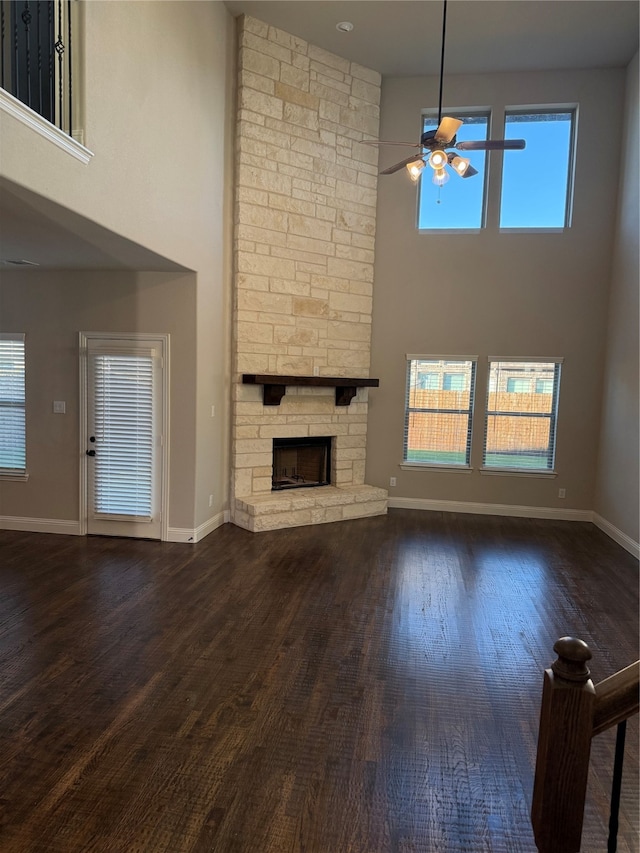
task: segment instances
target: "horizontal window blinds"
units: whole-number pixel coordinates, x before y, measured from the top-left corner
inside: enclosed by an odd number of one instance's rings
[[[94,390],[95,470],[94,513],[144,518],[152,518],[153,438],[153,357],[145,355],[95,353],[91,356]]]
[[[537,362],[513,359],[508,361],[490,361],[483,465],[487,468],[548,471],[554,467],[556,427],[561,366],[559,362]]]
[[[25,347],[23,334],[1,333],[0,338],[0,470],[6,472],[24,472],[26,468],[25,396]]]
[[[472,414],[475,380],[475,360],[431,359],[427,357],[407,359],[407,387],[404,441],[404,461],[410,463],[438,465],[468,466],[470,461],[472,424]]]

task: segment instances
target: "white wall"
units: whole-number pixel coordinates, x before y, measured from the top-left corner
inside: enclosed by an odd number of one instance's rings
[[[626,71],[625,122],[621,138],[620,154],[621,170],[616,233],[610,291],[604,387],[602,403],[601,435],[595,510],[607,522],[635,543],[639,542],[639,481],[638,448],[640,435],[639,400],[639,222],[638,53]]]
[[[500,154],[492,154],[487,228],[478,234],[419,234],[416,229],[416,190],[402,171],[379,181],[371,375],[381,377],[380,390],[371,396],[366,481],[388,487],[390,475],[397,477],[397,487],[390,489],[390,498],[428,499],[555,508],[560,511],[593,509],[608,295],[616,205],[617,172],[593,168],[602,145],[602,127],[616,140],[622,125],[624,69],[613,70],[480,75],[447,78],[444,108],[490,106],[493,110],[495,135],[500,137],[505,106],[579,103],[579,119],[573,224],[565,233],[498,233]],[[402,459],[406,353],[480,355],[476,400],[482,401],[486,393],[487,356],[564,356],[559,414],[555,479],[480,475],[483,430],[482,405],[477,406],[473,437],[472,474],[401,470],[398,466]],[[383,82],[381,138],[412,140],[420,135],[420,111],[437,103],[437,79],[390,79]],[[393,163],[398,150],[381,152],[380,168]],[[566,500],[558,498],[558,488],[566,488]]]
[[[231,123],[235,49],[233,20],[221,2],[121,2],[94,0],[84,5],[84,143],[95,155],[86,167],[13,118],[2,115],[1,176],[195,272],[195,297],[191,299],[192,278],[185,278],[184,303],[176,308],[175,293],[154,310],[155,332],[169,331],[176,319],[190,331],[182,340],[184,354],[172,350],[175,358],[190,367],[187,373],[174,375],[171,391],[183,401],[172,424],[172,453],[192,455],[181,476],[188,478],[179,491],[184,500],[172,506],[171,526],[195,528],[226,508],[228,489],[228,332],[230,264]],[[148,316],[108,313],[113,329],[140,330],[148,327]],[[19,314],[32,297],[28,286],[20,293],[12,276],[8,284]],[[40,502],[18,500],[21,511],[33,516],[44,510]],[[52,280],[62,305],[70,293],[56,275]],[[98,287],[92,296],[98,308],[104,296]],[[32,426],[30,441],[39,442],[38,426]],[[14,515],[12,499],[3,512]],[[104,331],[112,330],[96,318],[96,325]],[[216,405],[216,417],[211,419],[211,405]],[[70,467],[66,476],[76,478]]]

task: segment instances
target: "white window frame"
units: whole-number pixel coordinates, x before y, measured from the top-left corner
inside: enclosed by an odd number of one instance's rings
[[[441,470],[471,473],[471,460],[477,373],[478,356],[460,355],[462,356],[406,354],[405,407],[403,438],[403,460],[399,467],[408,470]],[[448,414],[467,414],[468,418],[467,431],[467,458],[465,464],[412,461],[407,459],[407,445],[410,415],[416,413],[425,412]],[[410,407],[411,379],[412,363],[416,361],[443,361],[453,365],[463,362],[471,362],[471,382],[469,392],[469,408],[465,410],[429,409]]]
[[[416,226],[419,233],[426,234],[477,234],[485,230],[487,221],[487,208],[489,185],[489,152],[485,152],[484,170],[468,180],[473,180],[482,177],[483,184],[481,214],[480,225],[474,228],[462,227],[455,227],[442,228],[420,225],[421,193],[422,181],[431,177],[429,169],[425,169],[419,180],[418,190],[416,194]],[[442,114],[454,118],[482,117],[487,118],[487,138],[490,138],[493,115],[492,109],[488,107],[476,106],[477,107],[443,108]],[[425,119],[437,119],[438,111],[435,107],[421,111],[421,134],[424,133],[424,127]],[[460,177],[451,175],[451,180]]]
[[[505,136],[507,120],[511,116],[541,115],[559,113],[571,113],[571,130],[569,144],[564,223],[560,226],[541,225],[517,226],[512,227],[500,225],[502,217],[502,193],[504,185],[504,167],[501,175],[500,198],[498,213],[499,232],[506,234],[529,233],[561,233],[566,229],[571,227],[573,207],[578,115],[578,104],[558,104],[531,106],[511,106],[505,107],[503,137]]]
[[[24,420],[25,424],[23,436],[23,447],[25,459],[25,463],[24,467],[14,468],[0,467],[0,479],[5,480],[26,481],[28,478],[26,463],[26,339],[25,333],[14,333],[2,332],[0,335],[0,341],[8,341],[16,343],[22,343],[24,364],[23,376],[24,402],[22,408],[24,415]],[[6,407],[17,408],[21,408],[19,404],[0,401],[0,410]]]
[[[557,426],[559,403],[559,392],[561,368],[564,361],[563,357],[524,357],[490,356],[488,360],[487,376],[490,377],[492,363],[547,363],[554,366],[554,376],[553,399],[551,412],[529,413],[520,415],[515,412],[493,410],[489,409],[490,382],[488,377],[484,417],[484,430],[482,454],[483,463],[480,470],[481,474],[498,475],[510,475],[536,477],[556,477],[555,463],[557,447]],[[518,417],[542,417],[550,419],[550,444],[553,455],[551,468],[505,467],[497,467],[484,464],[487,453],[488,419],[493,416]]]

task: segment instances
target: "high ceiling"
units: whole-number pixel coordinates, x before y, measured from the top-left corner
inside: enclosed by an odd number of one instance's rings
[[[446,73],[461,73],[572,68],[626,66],[638,48],[638,0],[448,0]],[[225,0],[232,15],[247,13],[321,47],[388,75],[411,76],[439,73],[442,20],[442,0]],[[0,270],[10,268],[1,261],[10,259],[38,261],[42,268],[180,270],[175,264],[9,183],[3,180],[0,184]],[[347,20],[355,25],[351,34],[336,31],[336,23]]]
[[[639,6],[637,0],[448,0],[445,72],[454,74],[626,66],[638,48]],[[443,0],[224,0],[232,15],[248,14],[334,53],[391,76],[417,76],[439,73],[442,26]],[[355,26],[350,33],[338,32],[336,23],[349,20]]]

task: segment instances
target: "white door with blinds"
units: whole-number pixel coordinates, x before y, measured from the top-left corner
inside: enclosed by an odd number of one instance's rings
[[[164,461],[163,434],[166,390],[164,380],[166,339],[138,335],[120,338],[83,335],[86,397],[85,412],[84,482],[86,486],[86,533],[93,534],[162,539]]]

